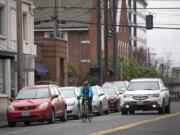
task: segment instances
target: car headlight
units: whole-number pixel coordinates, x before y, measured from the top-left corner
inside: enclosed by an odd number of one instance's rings
[[[159,93],[154,93],[156,94],[152,94],[152,97],[159,97]]]
[[[49,104],[48,102],[44,102],[46,103],[42,103],[39,107],[39,109],[47,108]]]
[[[11,105],[9,105],[8,108],[8,112],[14,112],[15,110],[15,108]]]
[[[151,97],[159,97],[159,93],[154,93],[156,94],[149,94],[146,96]]]
[[[124,94],[124,98],[132,98],[133,96],[134,95],[128,94]]]

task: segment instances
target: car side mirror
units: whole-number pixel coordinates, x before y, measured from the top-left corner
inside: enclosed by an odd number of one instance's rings
[[[55,95],[52,96],[52,99],[57,98],[59,96],[55,94]]]
[[[105,93],[100,93],[99,96],[101,96],[105,95]]]
[[[166,87],[164,87],[163,90],[164,91],[168,90],[168,88]]]
[[[13,102],[15,99],[13,98],[8,99],[11,101],[9,102]]]

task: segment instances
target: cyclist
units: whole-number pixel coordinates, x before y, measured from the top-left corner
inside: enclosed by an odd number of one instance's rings
[[[88,100],[89,112],[92,113],[92,104],[93,94],[92,89],[89,85],[89,82],[87,81],[85,81],[84,80],[83,85],[80,90],[80,95],[78,96],[85,98],[89,99]],[[84,102],[85,101],[82,101],[82,105]]]

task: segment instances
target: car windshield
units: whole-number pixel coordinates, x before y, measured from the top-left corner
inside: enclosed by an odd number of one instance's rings
[[[128,87],[128,89],[129,91],[134,90],[158,90],[159,89],[159,85],[157,81],[143,81],[139,82],[131,82]]]
[[[75,90],[72,88],[62,88],[61,90],[62,92],[66,99],[67,98],[71,98],[76,97]]]
[[[117,94],[115,89],[111,88],[103,88],[104,92],[108,94],[109,96],[113,96]]]
[[[94,95],[98,95],[98,92],[96,88],[94,87],[92,87],[93,96]]]
[[[103,87],[111,87],[109,86],[113,87],[117,87],[118,89],[125,88],[126,88],[126,86],[124,82],[110,82],[103,84]]]
[[[16,95],[16,100],[19,100],[32,99],[47,98],[49,97],[49,92],[48,88],[31,88],[33,89],[28,89],[20,90],[17,96]]]

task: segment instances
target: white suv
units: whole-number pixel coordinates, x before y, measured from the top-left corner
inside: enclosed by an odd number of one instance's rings
[[[168,89],[165,87],[161,79],[153,78],[145,78],[143,79],[135,79],[131,80],[126,91],[125,92],[123,98],[123,104],[121,112],[122,112],[122,115],[124,115],[128,114],[128,111],[131,115],[135,113],[135,110],[141,110],[145,111],[150,110],[158,110],[159,114],[170,113],[170,97]]]

